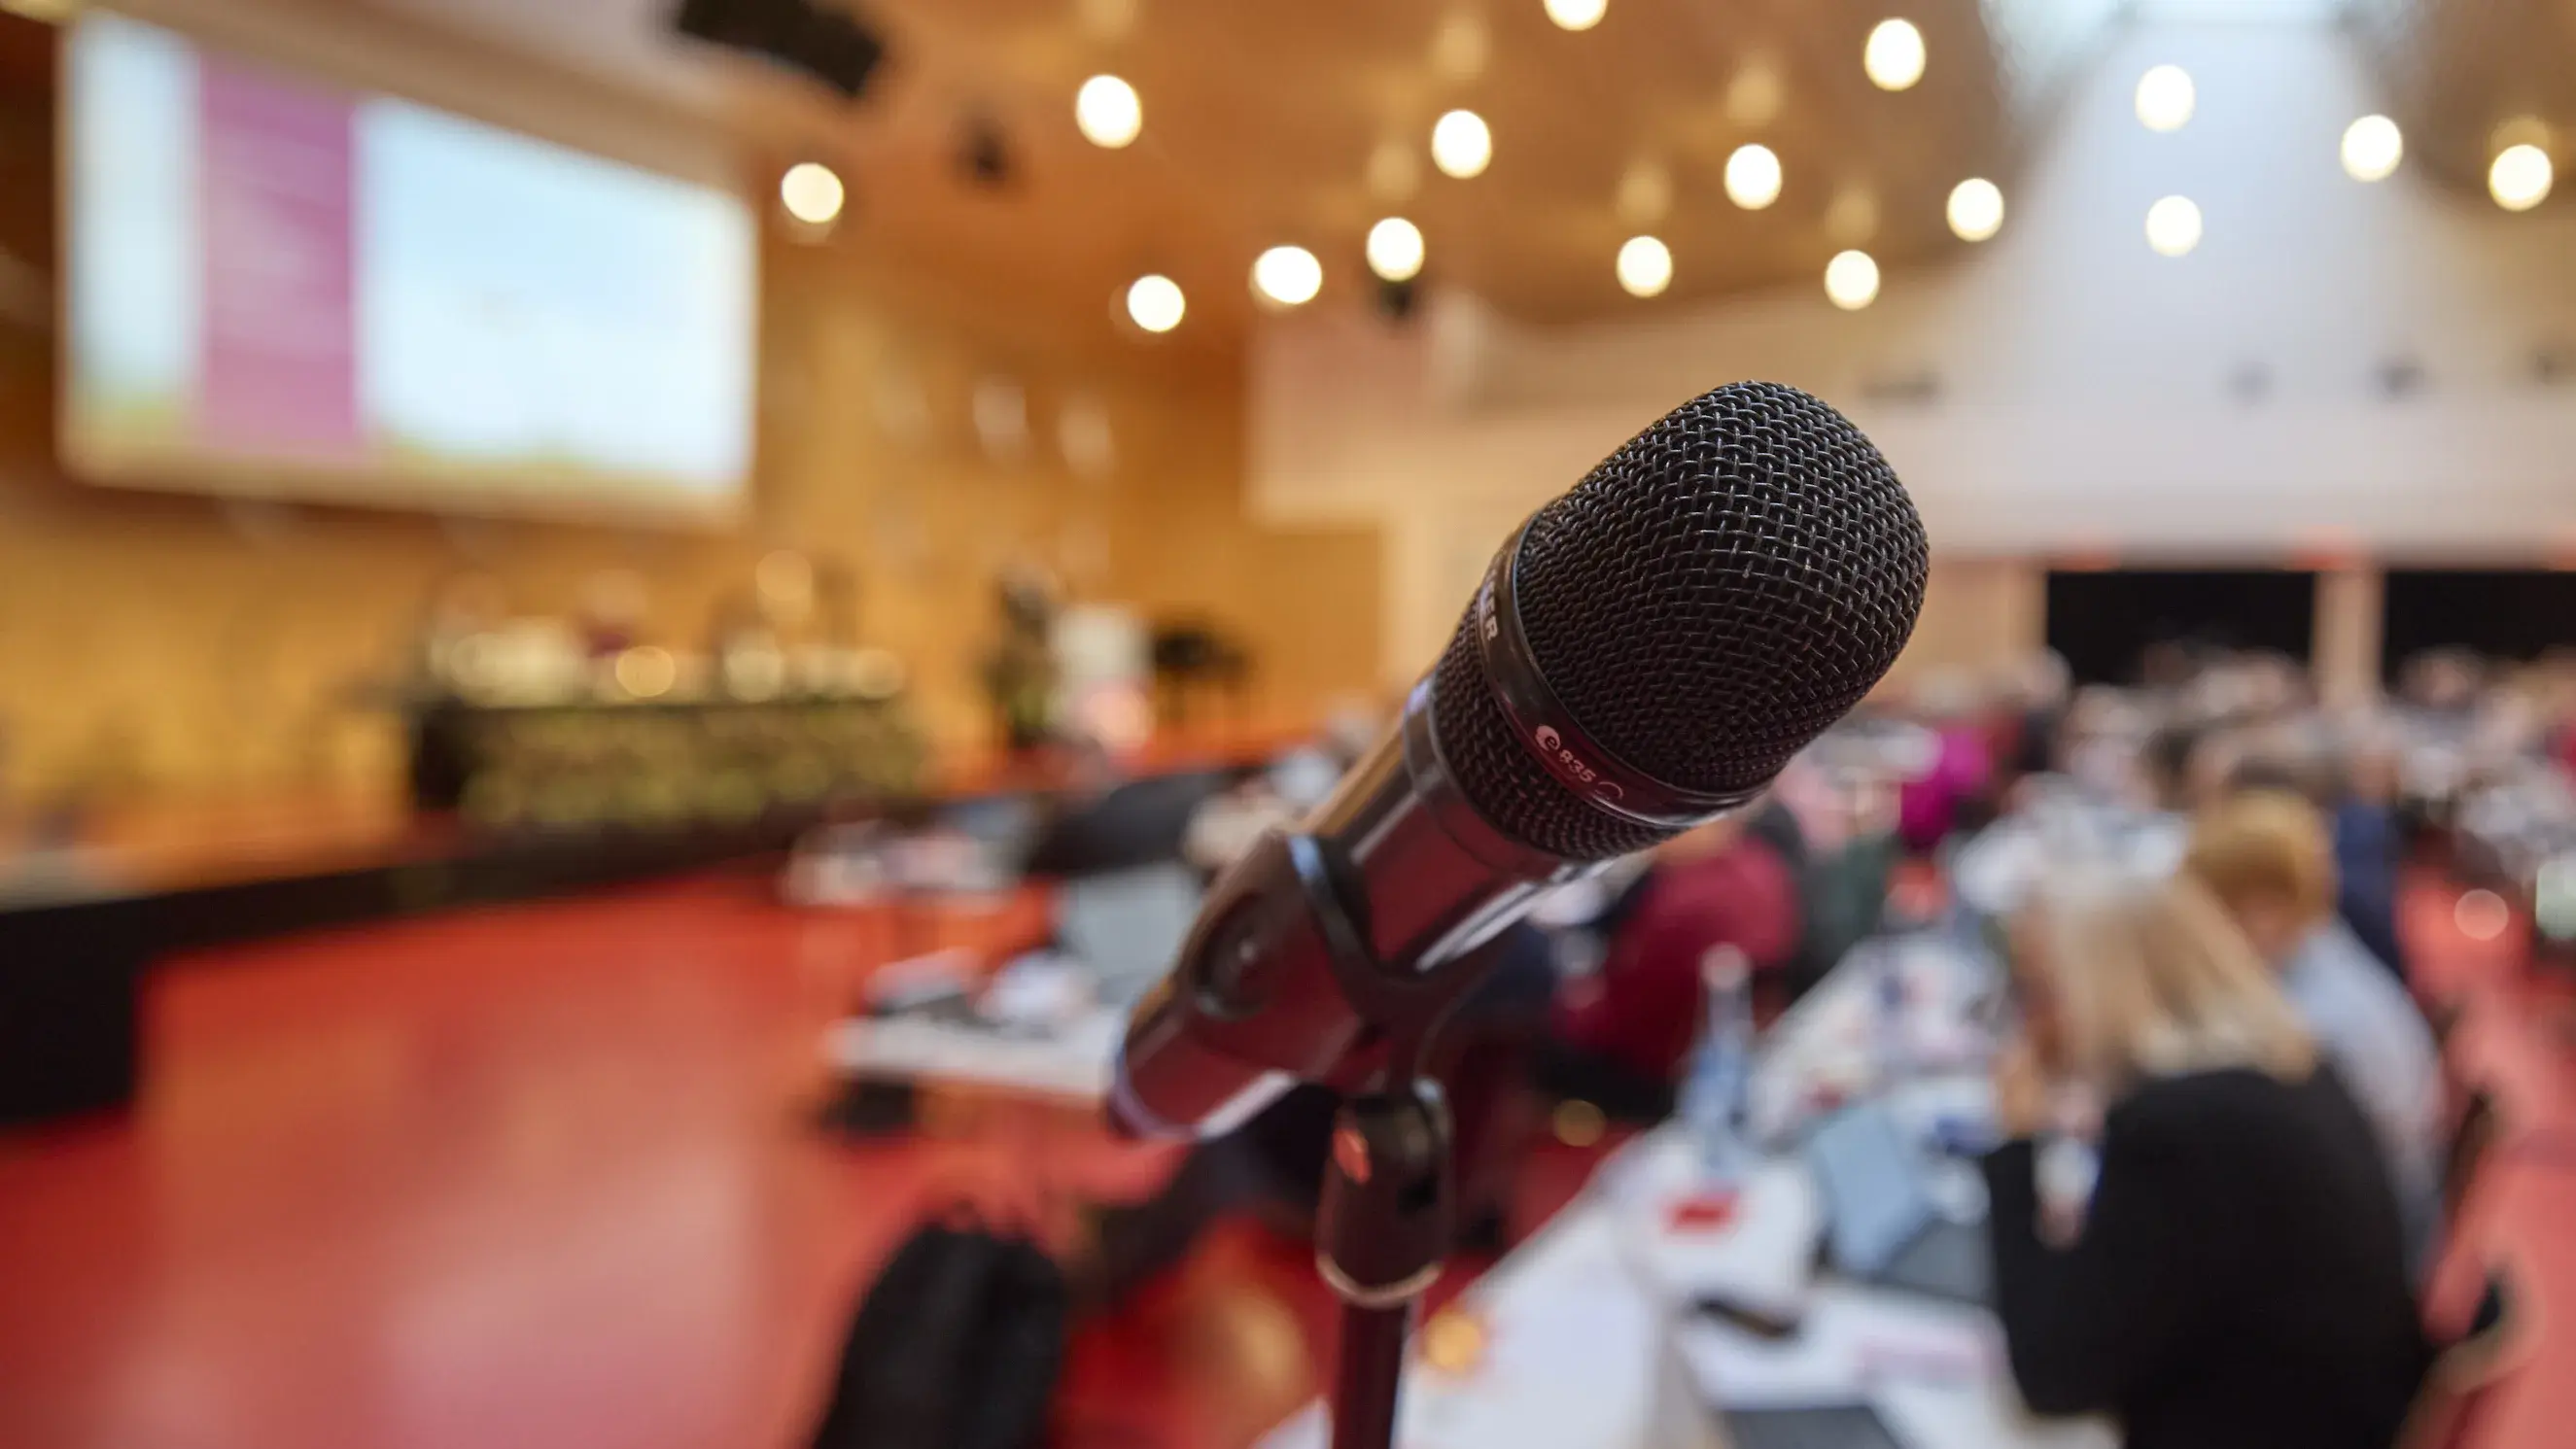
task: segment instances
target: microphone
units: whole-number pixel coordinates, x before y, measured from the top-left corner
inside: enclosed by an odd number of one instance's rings
[[[1477,951],[1549,889],[1741,806],[1878,683],[1906,643],[1921,607],[1929,552],[1919,515],[1868,438],[1826,403],[1786,385],[1743,381],[1677,407],[1532,516],[1501,549],[1441,659],[1411,692],[1401,721],[1294,831],[1267,835],[1214,884],[1172,970],[1133,1012],[1108,1110],[1113,1125],[1138,1134],[1216,1134],[1232,1128],[1298,1080],[1355,1089],[1379,1044],[1414,1052],[1484,969]]]

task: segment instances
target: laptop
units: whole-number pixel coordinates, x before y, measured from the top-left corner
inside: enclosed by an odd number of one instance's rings
[[[1833,1266],[1858,1281],[1958,1302],[1986,1305],[1992,1298],[1991,1253],[1983,1223],[1958,1221],[1944,1214],[1927,1178],[1927,1162],[1902,1133],[1886,1105],[1872,1102],[1846,1108],[1815,1127],[1805,1146],[1805,1156],[1820,1190],[1826,1216],[1826,1240]]]
[[[1864,1403],[1843,1405],[1722,1411],[1725,1437],[1731,1449],[1905,1449],[1875,1409]]]
[[[1055,922],[1057,947],[1089,969],[1099,1001],[1121,1009],[1138,999],[1170,970],[1196,917],[1202,893],[1197,875],[1184,866],[1166,863],[1080,877],[1064,882],[1058,893]]]

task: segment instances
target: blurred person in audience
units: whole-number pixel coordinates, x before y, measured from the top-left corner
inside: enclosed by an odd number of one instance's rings
[[[2438,1055],[2427,1023],[2394,976],[2334,913],[2336,886],[2331,839],[2325,821],[2305,799],[2281,791],[2248,791],[2207,812],[2197,823],[2184,861],[2184,871],[2219,900],[2282,988],[2364,1110],[2379,1142],[2401,1213],[2409,1262],[2423,1263],[2438,1227],[2442,1135]]]
[[[2464,722],[2476,707],[2483,683],[2483,671],[2474,655],[2460,649],[2439,649],[2422,652],[2409,658],[2400,670],[2400,697],[2416,712],[2437,721]]]
[[[1986,1158],[1996,1301],[2014,1377],[2031,1408],[2049,1414],[2107,1412],[2119,1417],[2128,1449],[2388,1449],[2428,1362],[2404,1259],[2403,1228],[2369,1123],[2225,910],[2190,876],[2054,878],[2013,924],[2011,966],[2024,1026],[1995,1062],[1997,1113],[2006,1142]],[[2042,1234],[2034,1140],[2049,1124],[2052,1080],[2089,1089],[2104,1105],[2100,1172],[2081,1225],[2067,1241]]]
[[[2196,807],[2198,791],[2194,787],[2193,762],[2209,732],[2204,728],[2176,721],[2157,729],[2141,746],[2139,768],[2143,784],[2152,806],[2172,814],[2189,814]]]
[[[2012,778],[2045,773],[2055,768],[2056,743],[2069,706],[2071,678],[2065,659],[2054,651],[2042,648],[2024,657],[2009,670],[1998,696],[2007,713],[1995,757],[2004,774]]]
[[[1613,1117],[1652,1121],[1670,1115],[1676,1084],[1703,1020],[1701,959],[1713,948],[1727,945],[1742,952],[1758,974],[1783,966],[1799,947],[1801,921],[1797,883],[1775,849],[1749,833],[1744,818],[1730,815],[1658,846],[1649,863],[1593,924],[1607,942],[1599,968],[1558,986],[1540,1062],[1540,1085],[1554,1095],[1589,1099]]]
[[[2273,723],[2293,719],[2314,705],[2312,680],[2306,668],[2286,654],[2269,650],[2249,652],[2238,659],[2243,715],[2257,723]]]
[[[1775,780],[1747,832],[1777,849],[1796,883],[1799,921],[1797,944],[1783,970],[1786,1000],[1795,1001],[1822,980],[1856,944],[1881,930],[1900,849],[1894,833],[1896,782],[1863,763],[1830,768],[1803,754]],[[1764,828],[1777,815],[1796,831],[1796,849],[1783,848],[1778,835]]]
[[[2077,692],[2063,716],[2055,749],[2056,769],[2092,796],[2104,800],[2132,800],[2147,785],[2139,779],[2142,736],[2149,734],[2140,708],[2128,691],[2094,684]]]
[[[1942,670],[1927,677],[1917,695],[1916,712],[1920,722],[1934,733],[1936,745],[1929,769],[1900,785],[1898,834],[1908,851],[1927,855],[1963,823],[1963,813],[1988,790],[1994,769],[1988,740],[1974,718],[1972,690],[1964,676]]]
[[[2334,776],[2329,811],[2337,888],[2336,913],[2361,941],[2401,982],[2408,980],[2407,962],[2396,922],[2399,872],[2406,845],[2398,819],[2399,757],[2391,741],[2376,735],[2357,740],[2344,752]]]

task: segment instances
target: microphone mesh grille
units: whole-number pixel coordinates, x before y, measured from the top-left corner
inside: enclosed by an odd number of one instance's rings
[[[1517,575],[1521,621],[1540,670],[1576,723],[1623,762],[1672,786],[1717,794],[1757,789],[1876,685],[1907,641],[1923,600],[1929,549],[1919,517],[1895,476],[1867,437],[1826,403],[1789,386],[1751,381],[1722,387],[1680,407],[1630,441],[1531,521]],[[1451,760],[1465,792],[1509,833],[1536,847],[1583,859],[1639,848],[1570,850],[1628,840],[1557,817],[1600,816],[1540,768],[1504,727],[1518,759]],[[1442,663],[1436,690],[1443,704],[1462,696],[1451,676],[1470,640],[1463,631]],[[1485,698],[1482,709],[1449,710],[1468,719],[1500,709]],[[1479,696],[1486,694],[1480,665],[1469,660]]]
[[[1542,767],[1516,733],[1488,687],[1470,611],[1437,664],[1433,680],[1434,728],[1440,752],[1464,795],[1490,823],[1529,846],[1572,860],[1605,860],[1644,849],[1675,833],[1613,816],[1581,802]]]

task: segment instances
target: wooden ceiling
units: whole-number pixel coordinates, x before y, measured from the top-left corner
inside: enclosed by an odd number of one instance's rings
[[[1047,320],[1116,329],[1114,298],[1139,273],[1168,272],[1188,293],[1190,316],[1171,346],[1229,348],[1254,314],[1247,272],[1262,248],[1293,241],[1325,261],[1325,305],[1369,305],[1362,239],[1378,216],[1408,215],[1428,236],[1427,284],[1470,288],[1508,314],[1541,321],[1636,315],[1779,281],[1817,286],[1830,255],[1855,244],[1896,263],[1951,244],[1942,214],[1952,184],[2005,166],[2008,140],[2000,87],[1976,0],[1615,0],[1590,32],[1559,31],[1536,0],[1306,0],[1297,4],[1155,0],[870,0],[865,13],[891,36],[894,59],[864,100],[846,104],[799,80],[665,35],[662,0],[371,0],[376,6],[480,34],[608,82],[707,107],[749,137],[764,168],[811,156],[838,165],[851,182],[852,209],[829,244],[871,257],[898,256]],[[1119,152],[1092,147],[1076,131],[1071,103],[1082,80],[1104,70],[1130,79],[1144,100],[1144,134]],[[1892,12],[1921,26],[1930,59],[1924,80],[1904,93],[1879,92],[1861,72],[1865,34]],[[1491,169],[1470,181],[1441,177],[1426,155],[1431,122],[1457,105],[1481,112],[1496,138]],[[1725,200],[1720,173],[1730,151],[1755,139],[1780,153],[1787,184],[1770,209],[1746,213]],[[1671,291],[1648,302],[1621,293],[1612,266],[1622,240],[1642,230],[1664,237],[1676,258]],[[958,161],[965,126],[986,121],[1007,141],[1013,178],[998,191],[969,183]],[[1617,205],[1624,176],[1657,167],[1669,178],[1669,212],[1652,222]],[[1371,186],[1371,155],[1387,146],[1411,162],[1411,187]]]
[[[2356,0],[2356,17],[2374,50],[2392,95],[2391,110],[2404,128],[2409,164],[2420,161],[2430,175],[2456,189],[2484,197],[2488,165],[2503,146],[2529,140],[2552,154],[2558,182],[2546,206],[2576,206],[2576,0]]]

